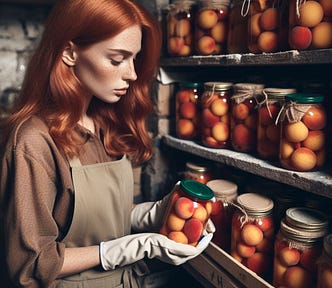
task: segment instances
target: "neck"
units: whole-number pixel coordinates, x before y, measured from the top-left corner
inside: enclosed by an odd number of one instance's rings
[[[93,133],[95,133],[95,127],[93,119],[87,116],[88,115],[83,115],[79,121],[78,123],[82,126],[89,130]]]

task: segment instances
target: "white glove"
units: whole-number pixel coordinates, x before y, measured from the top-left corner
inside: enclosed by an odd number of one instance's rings
[[[167,207],[170,197],[172,193],[168,193],[163,199],[155,202],[146,202],[138,204],[132,209],[131,214],[131,228],[136,232],[157,232],[162,224],[163,216]]]
[[[140,234],[135,234],[126,236],[110,241],[100,243],[100,253],[101,265],[105,270],[109,270],[131,264],[146,257],[151,259],[156,258],[169,264],[178,265],[182,264],[200,254],[209,244],[212,238],[213,234],[209,233],[202,238],[196,247],[189,245],[175,242],[163,235],[155,233],[142,233]]]

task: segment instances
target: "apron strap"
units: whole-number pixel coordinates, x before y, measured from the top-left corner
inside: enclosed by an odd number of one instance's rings
[[[67,157],[68,161],[70,165],[70,167],[80,167],[82,166],[81,162],[78,157],[75,156],[72,158]]]

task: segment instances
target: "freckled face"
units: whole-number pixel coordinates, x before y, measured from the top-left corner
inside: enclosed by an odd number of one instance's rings
[[[116,103],[121,97],[125,95],[131,82],[136,80],[137,76],[135,71],[134,62],[136,55],[140,52],[141,48],[142,33],[139,26],[132,26],[114,37],[96,43],[84,49],[76,48],[76,59],[74,68],[75,74],[80,81],[86,87],[89,100],[94,96],[107,103]]]

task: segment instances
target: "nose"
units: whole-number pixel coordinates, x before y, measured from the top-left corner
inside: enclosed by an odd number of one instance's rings
[[[128,62],[128,64],[126,72],[125,71],[124,76],[125,80],[130,81],[135,81],[137,78],[136,70],[135,69],[135,65],[133,60],[132,60]]]

